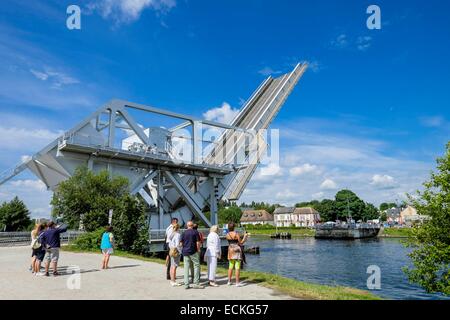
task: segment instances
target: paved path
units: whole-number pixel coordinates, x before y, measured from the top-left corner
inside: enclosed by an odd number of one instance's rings
[[[60,263],[59,261],[61,275],[57,277],[43,277],[33,276],[28,270],[31,250],[27,247],[0,247],[0,299],[173,299],[177,300],[186,299],[235,299],[239,300],[254,299],[293,299],[288,296],[278,294],[272,290],[255,284],[247,284],[243,287],[227,286],[225,278],[221,277],[217,280],[221,286],[217,288],[209,287],[202,289],[191,289],[187,290],[182,287],[171,287],[169,281],[165,280],[165,267],[160,264],[120,257],[112,256],[110,262],[110,270],[100,270],[101,258],[100,254],[61,252]],[[71,266],[79,266],[80,273],[76,275],[71,273]],[[182,281],[183,269],[178,269],[178,282]],[[202,280],[206,280],[206,275],[202,274]],[[80,289],[69,289],[77,287],[79,282]]]

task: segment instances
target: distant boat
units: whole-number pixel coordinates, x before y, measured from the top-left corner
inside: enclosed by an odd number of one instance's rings
[[[362,223],[356,223],[352,222],[348,223],[342,223],[340,224],[332,222],[333,223],[327,222],[327,223],[316,225],[315,230],[315,238],[320,239],[355,239],[370,238],[375,237],[379,234],[380,226],[376,224]]]
[[[338,223],[334,222],[327,222],[323,224],[319,224],[315,226],[315,238],[320,239],[359,239],[376,237],[380,230],[380,224],[364,223],[355,223],[351,216],[349,208],[349,203],[347,198],[347,216],[348,214],[347,222]]]
[[[282,233],[277,232],[276,233],[271,235],[271,238],[274,239],[291,239],[291,234],[287,232],[280,232]]]

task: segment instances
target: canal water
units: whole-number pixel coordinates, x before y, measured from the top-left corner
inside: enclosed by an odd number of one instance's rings
[[[280,240],[254,236],[246,243],[246,247],[260,246],[260,255],[246,254],[247,262],[246,269],[251,270],[274,273],[283,276],[303,281],[328,285],[343,285],[367,290],[368,266],[375,265],[381,269],[381,290],[371,290],[375,294],[388,299],[445,299],[439,294],[428,294],[420,288],[409,283],[401,267],[412,265],[407,255],[410,249],[404,247],[400,239],[380,238],[348,241],[334,240],[320,240],[312,238],[295,238],[291,240]]]

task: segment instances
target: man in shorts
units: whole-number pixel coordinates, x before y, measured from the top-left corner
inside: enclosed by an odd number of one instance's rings
[[[50,262],[52,263],[53,275],[58,276],[57,265],[59,257],[60,245],[60,234],[67,231],[67,225],[57,226],[53,221],[48,224],[48,228],[42,235],[41,239],[44,249],[45,247],[46,253],[45,276],[49,276],[49,272]]]

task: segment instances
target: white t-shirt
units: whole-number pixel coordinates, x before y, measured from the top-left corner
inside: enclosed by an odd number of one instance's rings
[[[173,226],[172,224],[170,225],[166,228],[166,233],[165,231],[166,237],[166,243],[169,243],[170,241],[170,237],[173,232]]]
[[[169,248],[176,248],[181,252],[180,242],[181,238],[181,234],[178,232],[172,232],[169,242]]]

